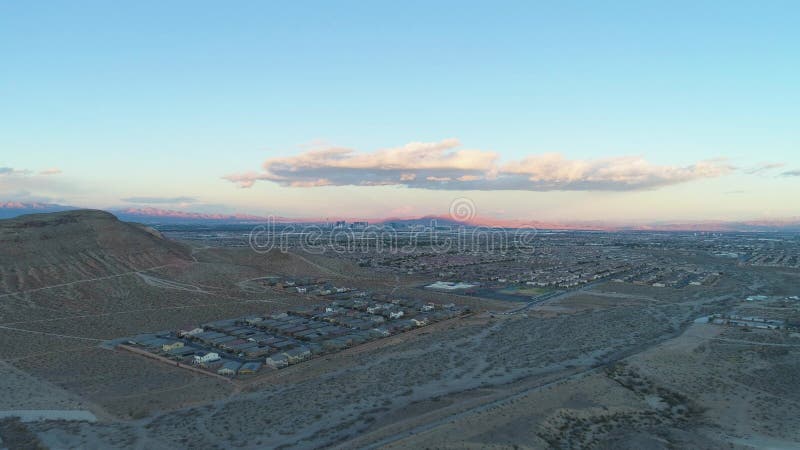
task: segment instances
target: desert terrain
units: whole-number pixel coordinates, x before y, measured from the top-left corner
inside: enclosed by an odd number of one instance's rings
[[[788,329],[760,329],[710,323],[702,318],[718,313],[798,322],[800,303],[784,298],[799,294],[800,272],[794,268],[756,267],[688,246],[665,250],[608,245],[612,252],[660,261],[642,272],[632,263],[606,278],[552,291],[544,300],[506,301],[458,292],[441,292],[419,287],[439,279],[438,275],[374,269],[347,255],[307,253],[297,249],[259,253],[245,247],[227,247],[172,240],[152,228],[125,223],[104,212],[76,211],[0,221],[2,291],[0,295],[0,413],[6,413],[0,433],[4,446],[55,448],[345,448],[797,448],[800,392],[792,381],[800,366],[800,335]],[[323,297],[257,283],[264,277],[323,279],[385,298],[404,297],[437,304],[458,303],[472,313],[322,356],[278,370],[265,368],[256,376],[227,380],[146,358],[113,346],[114,339],[250,315],[268,315],[327,302]],[[656,270],[666,262],[675,266],[669,277],[693,263],[715,268],[713,282],[674,287],[614,280],[632,272],[667,278]],[[517,265],[545,266],[545,262],[519,259]],[[754,294],[770,298],[757,302],[745,300]],[[494,263],[476,264],[491,272]],[[557,248],[569,255],[583,250]],[[517,270],[503,261],[502,271]],[[30,410],[44,416],[30,419]]]

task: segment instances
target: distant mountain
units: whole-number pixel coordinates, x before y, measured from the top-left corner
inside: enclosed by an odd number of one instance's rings
[[[201,213],[148,207],[146,208],[135,208],[109,209],[109,211],[121,220],[131,222],[136,222],[148,224],[194,224],[213,223],[218,224],[263,223],[267,221],[266,217],[244,214]],[[29,214],[57,212],[83,209],[78,207],[57,204],[20,202],[0,202],[0,219],[7,219]],[[274,220],[278,222],[318,222],[313,219],[304,220],[290,219],[282,217],[275,217]]]
[[[126,209],[111,210],[120,220],[153,224],[221,223],[264,223],[267,219],[259,216],[243,214],[229,214],[201,213],[153,208],[128,208]]]
[[[74,207],[56,204],[29,202],[0,202],[0,219],[6,219],[28,214],[42,213],[57,212],[78,209]]]
[[[800,218],[789,218],[791,219],[773,220],[729,221],[709,221],[674,223],[656,223],[647,225],[629,226],[623,226],[619,227],[620,230],[659,231],[686,231],[709,232],[800,232]]]
[[[456,221],[446,216],[436,216],[431,215],[417,218],[397,218],[375,219],[368,222],[380,225],[393,225],[403,227],[410,227],[423,226],[427,227],[433,225],[444,227],[455,227],[461,225],[471,225]]]
[[[544,230],[605,230],[609,231],[615,228],[607,224],[596,222],[551,222],[509,219],[502,219],[487,217],[475,217],[462,221],[455,220],[447,215],[435,216],[437,215],[431,215],[418,218],[399,218],[379,219],[372,222],[387,225],[395,224],[403,226],[430,226],[435,220],[436,226],[451,227],[451,228],[460,226],[471,227],[510,228],[510,229],[529,228]]]
[[[429,226],[435,221],[437,226],[454,228],[460,226],[476,227],[521,228],[534,228],[540,230],[630,231],[678,231],[701,232],[800,232],[800,217],[767,220],[659,222],[635,224],[619,222],[584,221],[539,221],[485,217],[474,217],[464,221],[453,220],[449,215],[431,215],[419,217],[363,218],[338,217],[320,218],[306,218],[268,217],[246,214],[230,214],[193,212],[146,207],[138,208],[110,209],[122,221],[135,222],[152,225],[205,224],[218,225],[261,224],[273,219],[276,223],[309,224],[331,223],[339,220],[354,221],[361,220],[378,225],[395,225],[400,227]],[[63,205],[42,203],[0,202],[0,220],[27,214],[44,213],[75,210],[79,208]]]

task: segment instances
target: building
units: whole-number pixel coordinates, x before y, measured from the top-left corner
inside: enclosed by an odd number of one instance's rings
[[[282,354],[287,355],[289,364],[295,364],[299,362],[303,361],[311,357],[311,352],[309,348],[305,347],[297,347],[286,351]]]
[[[195,355],[194,360],[195,364],[206,364],[211,362],[218,361],[221,357],[215,352],[209,352],[203,355]]]
[[[175,349],[182,348],[185,344],[181,341],[171,341],[173,342],[168,342],[161,345],[161,347],[162,351],[167,352],[168,352]]]
[[[194,336],[196,335],[204,332],[204,329],[200,327],[196,327],[186,326],[176,333],[179,337]]]
[[[196,352],[195,348],[180,346],[182,347],[173,348],[167,352],[171,357],[176,358],[181,358],[186,357],[192,355]]]
[[[249,362],[244,364],[239,368],[238,373],[240,375],[251,375],[256,373],[260,370],[261,366],[261,362]]]
[[[374,314],[384,309],[384,306],[382,305],[372,305],[374,306],[370,306],[367,308],[367,312],[370,314]]]
[[[283,353],[271,355],[266,358],[265,363],[270,367],[277,369],[285,367],[289,365],[289,357]]]
[[[270,347],[254,347],[256,348],[251,348],[244,351],[245,356],[248,358],[258,358],[263,357],[267,355],[273,351]]]
[[[411,321],[416,326],[422,326],[427,325],[429,319],[422,317],[419,318],[412,318]]]
[[[236,375],[241,365],[239,362],[233,361],[226,361],[217,371],[218,375],[231,376]]]

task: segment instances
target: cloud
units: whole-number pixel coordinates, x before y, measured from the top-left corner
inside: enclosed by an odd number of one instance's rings
[[[558,153],[547,153],[528,156],[520,160],[501,163],[498,154],[491,151],[460,149],[458,139],[449,139],[438,142],[416,142],[399,147],[379,150],[369,153],[358,153],[351,149],[333,147],[308,151],[296,156],[267,159],[262,166],[262,171],[234,174],[222,177],[244,188],[252,187],[257,181],[266,180],[290,187],[336,186],[353,185],[363,186],[394,185],[413,188],[455,190],[525,190],[540,191],[563,190],[579,191],[602,190],[606,191],[647,189],[725,175],[735,169],[723,160],[700,161],[686,166],[655,165],[638,156],[627,156],[590,160],[571,160]]]
[[[193,203],[197,201],[197,199],[193,197],[180,196],[182,197],[130,197],[121,199],[122,201],[130,203],[155,204],[170,204]]]
[[[43,195],[38,195],[24,189],[9,191],[5,191],[0,185],[0,199],[7,201],[38,203],[61,203],[65,201],[63,198],[59,198]]]
[[[781,173],[781,176],[786,177],[800,177],[800,170],[790,170],[792,171],[788,171]]]
[[[30,174],[30,171],[26,170],[20,170],[9,167],[0,167],[0,176],[24,175],[26,175]]]
[[[65,195],[80,193],[85,195],[86,191],[77,186],[71,181],[58,176],[50,176],[44,175],[40,172],[24,169],[16,169],[9,167],[0,167],[0,199],[28,202],[53,203],[62,203],[70,201],[65,199]]]
[[[764,163],[744,170],[745,173],[750,175],[757,174],[780,168],[785,166],[785,163]]]
[[[35,175],[33,171],[25,169],[16,169],[9,167],[0,167],[0,176],[8,176],[15,175],[22,176]],[[38,172],[38,175],[54,175],[62,173],[61,169],[55,168],[50,168]]]
[[[499,170],[502,175],[519,177],[514,181],[519,185],[527,184],[531,190],[628,190],[647,189],[709,178],[714,178],[731,172],[733,168],[722,160],[701,161],[687,166],[673,166],[655,165],[638,156],[625,156],[593,160],[567,160],[561,154],[550,153],[525,158],[521,161],[507,164]],[[524,181],[518,178],[523,177]]]

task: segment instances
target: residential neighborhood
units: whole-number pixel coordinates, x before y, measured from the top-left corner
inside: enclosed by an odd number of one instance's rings
[[[190,325],[177,330],[141,335],[121,340],[119,347],[143,350],[156,356],[174,361],[179,365],[190,366],[215,374],[230,377],[254,375],[264,369],[279,369],[296,364],[317,356],[334,352],[466,314],[470,311],[451,303],[443,305],[411,299],[399,298],[383,301],[354,297],[304,309],[296,309],[266,316],[250,316],[216,321],[198,325]]]

